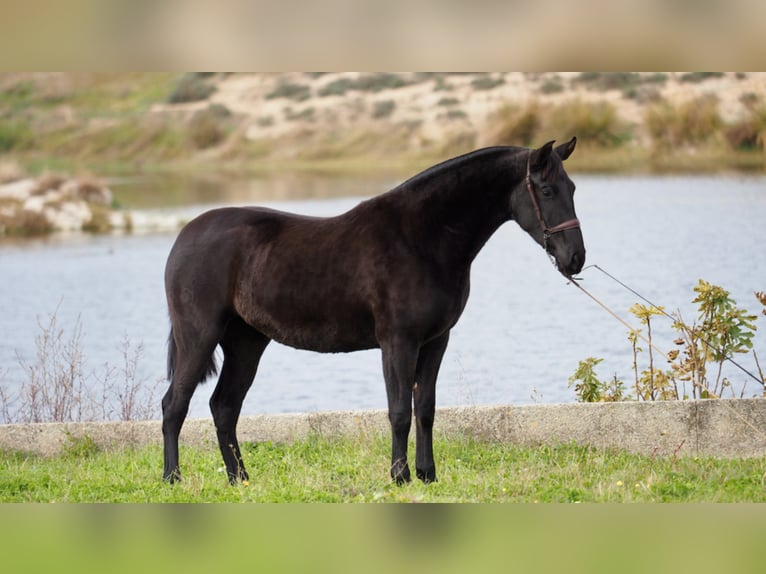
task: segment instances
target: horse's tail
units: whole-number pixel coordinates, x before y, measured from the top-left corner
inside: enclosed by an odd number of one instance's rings
[[[172,381],[174,371],[175,371],[177,348],[173,334],[173,330],[172,325],[171,327],[168,339],[167,373],[167,380]]]
[[[177,346],[175,340],[172,325],[171,327],[168,339],[167,374],[167,379],[172,382],[176,366]],[[200,383],[205,381],[209,376],[217,374],[218,371],[215,359],[215,354],[212,352],[209,358],[198,378],[195,382]]]

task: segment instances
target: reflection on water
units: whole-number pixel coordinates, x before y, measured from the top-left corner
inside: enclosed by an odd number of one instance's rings
[[[478,256],[472,271],[472,293],[463,317],[454,329],[440,374],[437,403],[444,405],[572,402],[575,394],[566,385],[579,360],[592,356],[605,358],[596,370],[603,380],[615,374],[631,386],[632,356],[624,328],[564,281],[539,248],[513,222],[502,227]],[[597,263],[669,311],[680,309],[688,320],[694,319],[693,288],[699,277],[726,287],[744,308],[758,309],[752,291],[766,290],[766,263],[757,234],[766,219],[766,180],[762,178],[640,178],[576,176],[578,210],[588,251],[588,263]],[[24,376],[17,359],[34,360],[38,322],[58,307],[59,326],[69,327],[81,316],[84,352],[90,369],[98,371],[104,363],[120,365],[120,342],[126,334],[134,345],[144,345],[139,376],[153,383],[164,376],[168,324],[163,287],[163,268],[175,234],[132,236],[100,236],[73,234],[0,245],[0,318],[0,373],[4,385],[18,385]],[[256,381],[244,405],[243,413],[306,411],[384,407],[386,403],[378,350],[342,355],[321,355],[272,344],[266,351]],[[397,181],[342,179],[308,183],[270,179],[237,183],[212,193],[216,186],[200,185],[195,201],[219,203],[258,203],[319,216],[339,213],[355,205],[363,197],[389,188]],[[584,271],[584,286],[627,319],[635,297],[595,271]],[[190,416],[210,416],[206,404],[214,385],[210,381],[195,394]],[[674,335],[659,319],[653,335],[661,348],[671,348]],[[736,371],[726,370],[739,393],[745,378]],[[755,339],[755,347],[766,357],[766,338],[761,331]],[[336,193],[330,199],[311,199],[311,194],[326,195]],[[746,397],[760,392],[749,384]],[[207,206],[185,207],[195,213]]]
[[[307,171],[289,173],[250,175],[219,173],[161,173],[109,178],[108,182],[119,205],[133,209],[147,209],[199,205],[243,203],[256,204],[272,201],[283,201],[371,196],[391,188],[404,178],[393,172],[381,172],[374,176],[359,176]]]

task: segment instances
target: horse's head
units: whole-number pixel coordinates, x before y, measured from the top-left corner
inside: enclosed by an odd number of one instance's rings
[[[573,196],[576,187],[565,171],[562,162],[570,156],[576,145],[576,138],[572,138],[569,142],[554,148],[552,140],[539,148],[530,150],[524,154],[524,162],[526,173],[524,180],[516,187],[511,195],[511,206],[513,217],[522,228],[541,245],[554,260],[559,271],[569,278],[582,270],[585,260],[585,249],[579,222],[575,213]]]

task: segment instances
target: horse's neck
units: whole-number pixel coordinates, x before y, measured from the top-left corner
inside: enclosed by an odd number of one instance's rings
[[[421,220],[417,227],[423,235],[419,238],[430,252],[453,265],[469,266],[491,235],[506,221],[510,220],[510,192],[524,173],[511,165],[506,155],[496,154],[459,165],[423,183],[424,188],[420,194],[420,204],[417,208],[417,217]]]

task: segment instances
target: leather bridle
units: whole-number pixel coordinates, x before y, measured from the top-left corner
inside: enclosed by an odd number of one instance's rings
[[[535,212],[543,233],[543,246],[546,252],[548,252],[547,242],[550,237],[555,234],[567,230],[580,228],[580,222],[576,217],[565,221],[553,227],[548,226],[543,216],[535,193],[533,187],[531,179],[531,150],[528,155],[526,170],[526,184]]]

